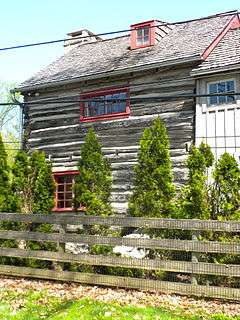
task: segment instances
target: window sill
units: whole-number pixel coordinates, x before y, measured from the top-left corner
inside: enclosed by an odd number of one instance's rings
[[[80,118],[80,122],[92,122],[108,120],[120,119],[124,118],[128,118],[130,114],[130,112],[127,112],[123,113],[119,113],[111,114],[107,115],[107,114],[99,116],[89,117],[85,117],[81,116]]]
[[[54,208],[53,207],[52,212],[71,212],[75,210],[72,208]]]
[[[208,104],[207,107],[208,111],[219,109],[229,108],[234,107],[239,104],[237,102],[236,100],[232,102],[228,102],[219,104]]]
[[[134,45],[131,49],[132,50],[143,48],[151,47],[155,45],[151,43],[147,43],[149,44],[142,45],[136,46],[138,45]]]
[[[56,207],[52,209],[52,212],[75,212],[79,211],[80,212],[84,212],[86,211],[86,207],[82,206],[80,207],[78,208],[80,209],[75,209],[71,207],[72,208],[56,208]]]

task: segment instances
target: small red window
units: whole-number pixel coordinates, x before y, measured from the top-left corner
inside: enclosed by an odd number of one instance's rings
[[[128,96],[128,88],[123,88],[119,89],[112,89],[101,91],[97,91],[88,93],[81,95],[80,100],[87,100],[80,103],[80,121],[87,122],[100,120],[104,120],[116,118],[121,118],[128,117],[130,113],[129,101]]]
[[[154,20],[142,23],[131,25],[131,49],[141,48],[154,45],[155,43],[155,27],[156,21]]]
[[[143,27],[136,28],[136,34],[137,32],[136,39],[136,44],[138,47],[141,46],[145,46],[150,45],[150,26],[147,25]]]
[[[70,172],[64,172],[54,173],[54,178],[56,183],[55,202],[55,206],[53,210],[54,211],[72,211],[73,209],[73,198],[74,196],[73,191],[73,187],[75,180],[75,178],[78,173],[78,171],[72,171]]]

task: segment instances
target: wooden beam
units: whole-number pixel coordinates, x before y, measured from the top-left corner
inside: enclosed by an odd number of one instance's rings
[[[29,215],[27,214],[5,213],[0,213],[0,221],[10,221],[31,223],[29,222],[38,223],[63,224],[82,225],[82,224],[89,225],[93,225],[120,226],[125,227],[148,228],[166,229],[210,231],[235,232],[240,232],[240,221],[228,221],[206,220],[173,219],[146,218],[122,216],[101,217],[95,216],[85,216],[78,214],[52,214],[48,215],[38,214]]]
[[[25,267],[20,267],[5,265],[0,265],[0,274],[15,276],[35,278],[75,282],[98,285],[108,286],[129,288],[150,291],[155,291],[181,294],[190,296],[193,295],[203,297],[222,298],[220,299],[240,300],[240,289],[211,286],[194,285],[190,284],[164,281],[141,279],[142,278],[135,278],[97,274],[64,271],[60,272],[50,270]]]
[[[146,270],[159,270],[173,272],[178,272],[200,274],[208,274],[232,277],[240,277],[240,270],[239,265],[225,264],[218,264],[201,262],[195,263],[184,261],[178,261],[154,259],[138,259],[115,256],[94,255],[86,254],[79,254],[63,253],[38,250],[39,251],[17,249],[15,248],[0,248],[0,256],[23,258],[29,258],[41,260],[47,260],[57,262],[66,262],[84,264],[88,265],[132,268],[138,268]]]
[[[144,248],[150,248],[157,249],[178,251],[189,252],[200,252],[217,253],[240,254],[240,243],[236,242],[230,243],[225,243],[213,241],[206,241],[208,242],[189,240],[167,239],[160,239],[122,238],[101,236],[70,234],[48,233],[37,232],[15,231],[0,231],[0,239],[30,240],[36,241],[59,242],[64,243],[68,242],[81,243],[85,243],[91,245],[99,244],[113,246],[121,245],[133,247]]]

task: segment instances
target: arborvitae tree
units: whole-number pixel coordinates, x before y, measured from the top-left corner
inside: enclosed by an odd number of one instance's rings
[[[1,211],[5,211],[6,209],[7,200],[9,191],[10,190],[9,175],[9,168],[7,162],[7,154],[4,147],[1,134],[0,135],[0,209]]]
[[[211,147],[207,144],[203,142],[201,142],[200,146],[198,148],[202,155],[204,156],[205,160],[206,169],[210,168],[213,165],[214,161],[214,156],[212,152]]]
[[[22,213],[50,213],[54,205],[54,187],[55,185],[52,177],[51,166],[45,159],[45,153],[36,151],[29,157],[24,151],[19,151],[15,159],[12,170],[13,176],[13,180],[12,185],[15,193],[19,199],[20,205],[20,209]]]
[[[17,204],[16,199],[13,194],[11,190],[10,179],[10,170],[7,161],[7,154],[4,147],[1,134],[0,135],[0,211],[3,211],[7,212],[16,211],[17,209]]]
[[[44,152],[34,152],[31,157],[31,165],[34,173],[35,170],[36,179],[35,180],[33,194],[34,192],[33,199],[33,204],[32,208],[34,213],[43,213],[47,214],[52,212],[51,211],[54,206],[54,199],[55,183],[52,174],[52,167],[50,162],[46,161],[45,154]]]
[[[19,151],[16,156],[12,170],[13,176],[12,187],[19,200],[20,206],[20,212],[27,214],[41,213],[46,214],[50,213],[54,205],[54,196],[55,184],[52,175],[51,164],[46,161],[44,152],[35,151],[30,155],[23,151]],[[18,247],[22,249],[40,250],[50,250],[55,249],[55,245],[49,243],[45,243],[21,240],[18,244]],[[38,224],[32,223],[23,225],[22,228],[26,231],[30,231],[51,232],[52,226],[48,224]],[[27,265],[33,267],[47,267],[52,266],[50,262],[39,261],[34,259],[28,259]]]
[[[203,143],[198,148],[194,146],[191,147],[187,161],[188,175],[188,180],[187,185],[183,188],[180,199],[180,205],[179,216],[182,218],[187,218],[208,219],[209,217],[208,191],[207,184],[207,168],[213,164],[213,155],[209,146]]]
[[[75,208],[78,209],[84,207],[87,215],[109,215],[112,211],[109,200],[110,197],[112,181],[110,164],[106,158],[104,158],[99,141],[93,129],[91,128],[86,135],[84,143],[81,148],[81,158],[78,163],[78,168],[80,173],[76,178],[74,188],[75,193],[74,204]]]
[[[140,142],[140,151],[138,157],[138,162],[135,167],[134,190],[129,202],[129,214],[133,216],[158,217],[168,217],[172,215],[174,210],[174,205],[175,187],[173,183],[172,165],[171,164],[169,148],[169,139],[167,133],[166,127],[159,117],[153,121],[152,127],[145,129]]]
[[[19,200],[20,210],[23,213],[32,213],[33,197],[32,195],[34,187],[34,178],[31,173],[32,173],[32,169],[30,165],[28,156],[27,155],[24,151],[20,150],[17,154],[12,168],[13,179],[12,182],[12,187],[15,194]]]
[[[16,199],[13,194],[11,189],[10,176],[10,171],[7,162],[7,154],[4,147],[1,134],[0,135],[0,212],[17,212],[18,208]],[[15,230],[19,227],[19,223],[2,221],[4,222],[0,222],[0,230]],[[16,240],[0,240],[0,247],[16,247]],[[9,264],[18,262],[16,258],[0,257],[0,264]]]
[[[225,220],[240,220],[240,170],[238,164],[236,160],[233,156],[228,153],[224,153],[217,162],[215,167],[213,173],[214,182],[212,186],[211,201],[212,206],[211,211],[212,219]]]

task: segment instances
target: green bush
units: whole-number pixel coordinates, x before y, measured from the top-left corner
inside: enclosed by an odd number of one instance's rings
[[[74,205],[76,209],[84,206],[87,215],[99,215],[106,216],[112,214],[112,209],[110,205],[110,197],[112,181],[111,170],[110,165],[106,158],[104,158],[99,141],[93,129],[90,129],[86,135],[84,143],[81,148],[81,157],[78,164],[78,168],[80,173],[76,178],[74,188],[75,197],[74,200]]]
[[[212,166],[214,158],[209,146],[203,143],[202,142],[198,149],[193,145],[190,150],[189,155],[187,160],[188,176],[188,180],[186,186],[184,186],[181,192],[179,203],[179,218],[186,218],[190,219],[194,218],[199,219],[210,219],[210,212],[208,198],[207,171],[208,167]]]
[[[129,214],[133,216],[154,217],[168,217],[172,215],[174,210],[174,204],[175,188],[173,182],[172,166],[171,164],[169,148],[169,140],[166,127],[159,117],[153,123],[151,127],[145,129],[140,142],[140,151],[138,155],[138,164],[135,166],[134,187],[133,193],[129,201]]]

